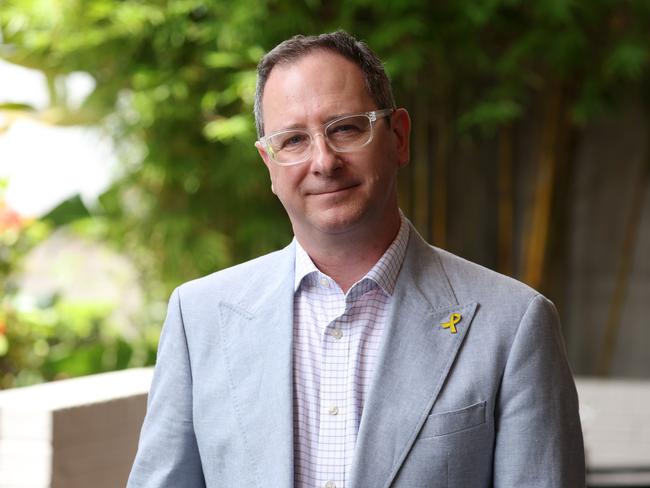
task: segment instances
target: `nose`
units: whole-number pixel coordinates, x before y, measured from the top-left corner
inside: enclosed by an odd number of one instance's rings
[[[311,165],[313,173],[325,176],[331,176],[336,170],[342,166],[342,162],[335,151],[329,146],[323,134],[318,133],[313,136],[312,158]]]

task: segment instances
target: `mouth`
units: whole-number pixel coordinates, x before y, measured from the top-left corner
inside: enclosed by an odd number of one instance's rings
[[[309,192],[310,195],[325,195],[323,196],[329,195],[333,195],[345,192],[358,186],[358,184],[351,184],[348,185],[330,188],[325,188],[312,191]]]

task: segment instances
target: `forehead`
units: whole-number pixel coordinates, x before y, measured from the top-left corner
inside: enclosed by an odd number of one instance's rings
[[[371,97],[366,88],[362,71],[356,64],[340,55],[328,51],[318,50],[305,55],[292,62],[279,64],[273,68],[267,80],[262,101],[265,132],[270,132],[292,126],[321,123],[337,115],[375,109]]]

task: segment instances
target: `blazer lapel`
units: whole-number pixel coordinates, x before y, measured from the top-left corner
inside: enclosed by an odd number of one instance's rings
[[[437,397],[469,327],[476,308],[476,303],[458,304],[436,252],[411,228],[407,252],[393,296],[391,311],[382,342],[372,386],[364,408],[356,445],[350,484],[355,488],[389,486],[411,448]]]
[[[230,300],[219,302],[222,345],[228,370],[230,388],[237,413],[237,422],[246,451],[244,469],[248,470],[247,476],[253,475],[258,486],[266,485],[270,479],[274,486],[293,486],[293,412],[292,389],[292,348],[294,249],[292,244],[279,253],[279,260],[266,268],[251,274],[249,282]]]

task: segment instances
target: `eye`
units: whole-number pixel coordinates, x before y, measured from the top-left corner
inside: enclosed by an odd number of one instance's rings
[[[346,121],[340,124],[336,124],[329,129],[328,133],[332,135],[340,134],[353,133],[358,133],[363,129],[359,125],[351,122]]]
[[[337,142],[341,142],[358,139],[359,137],[363,137],[369,131],[369,121],[367,117],[363,116],[350,116],[336,122],[327,128],[327,135],[330,140]]]
[[[309,134],[298,131],[294,131],[278,134],[272,137],[271,144],[276,152],[284,151],[287,152],[292,152],[304,150],[309,144]]]
[[[282,145],[282,149],[288,148],[299,145],[305,142],[306,138],[306,136],[302,134],[294,134],[284,139]]]
[[[283,134],[279,137],[278,146],[278,151],[301,151],[305,149],[305,147],[309,146],[309,134],[301,132],[287,132],[289,133]]]

